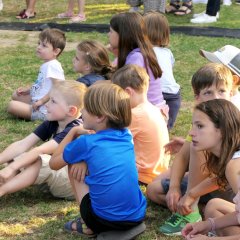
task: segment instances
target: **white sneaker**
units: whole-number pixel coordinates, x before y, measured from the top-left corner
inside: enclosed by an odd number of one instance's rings
[[[2,0],[0,0],[0,12],[3,8],[3,4]]]
[[[204,12],[200,12],[202,13],[194,14],[193,13],[193,18],[197,18],[204,15],[206,13]],[[218,20],[219,18],[219,12],[217,12],[216,17]]]
[[[212,23],[217,21],[217,17],[215,16],[211,16],[204,13],[204,14],[196,18],[191,19],[190,22],[196,24]]]
[[[208,0],[193,0],[193,3],[196,4],[201,4],[199,3],[203,4],[207,4]]]
[[[227,6],[231,6],[232,5],[232,1],[230,0],[223,0],[223,5]]]

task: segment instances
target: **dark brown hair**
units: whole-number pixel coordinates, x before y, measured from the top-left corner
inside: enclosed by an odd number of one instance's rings
[[[128,55],[133,49],[139,48],[143,57],[145,66],[150,68],[155,78],[161,77],[162,73],[161,69],[158,63],[154,52],[153,47],[148,37],[143,19],[143,17],[138,13],[129,12],[125,13],[121,13],[113,16],[110,22],[110,27],[119,34],[118,59],[118,69],[124,66]]]
[[[222,139],[219,157],[215,156],[212,152],[205,151],[206,159],[206,166],[209,171],[211,176],[216,177],[217,184],[221,187],[226,187],[227,181],[225,174],[227,163],[232,159],[233,155],[236,151],[240,149],[240,112],[231,102],[224,99],[215,99],[205,102],[203,102],[196,106],[195,109],[202,112],[207,115],[211,122],[214,124],[215,128],[219,129],[221,132]]]
[[[49,28],[45,29],[39,34],[39,39],[43,42],[45,41],[49,43],[53,46],[53,49],[55,49],[59,48],[61,50],[59,54],[58,53],[58,57],[64,49],[66,44],[66,40],[65,33],[62,31],[58,29],[54,28],[51,29]]]

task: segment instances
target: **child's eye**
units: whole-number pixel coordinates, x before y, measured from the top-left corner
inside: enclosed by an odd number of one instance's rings
[[[207,91],[203,94],[206,95],[210,95],[211,93],[211,91]]]
[[[218,92],[223,93],[227,92],[225,91],[227,90],[222,89]]]
[[[197,128],[200,129],[204,126],[201,124],[197,124]]]

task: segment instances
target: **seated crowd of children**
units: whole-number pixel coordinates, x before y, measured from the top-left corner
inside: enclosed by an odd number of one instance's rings
[[[74,220],[67,222],[64,227],[67,232],[93,237],[104,232],[110,232],[113,240],[123,232],[127,234],[132,231],[129,236],[121,239],[130,239],[144,230],[143,222],[146,214],[147,198],[158,204],[168,207],[172,214],[158,230],[165,235],[182,235],[187,239],[208,239],[208,235],[217,235],[212,239],[240,239],[240,233],[240,168],[238,162],[240,155],[240,99],[238,89],[240,82],[239,55],[240,49],[229,45],[213,53],[200,50],[200,54],[211,62],[201,67],[193,76],[191,82],[195,100],[192,121],[192,126],[186,139],[176,138],[169,142],[169,130],[173,128],[181,104],[180,87],[176,82],[173,73],[174,57],[169,47],[169,25],[165,16],[157,12],[149,12],[142,16],[138,12],[115,14],[110,21],[109,42],[110,48],[116,57],[114,64],[110,62],[108,50],[102,43],[92,40],[84,40],[78,44],[73,62],[73,70],[81,75],[76,81],[66,80],[60,63],[57,59],[64,49],[66,42],[65,34],[57,29],[45,29],[40,34],[37,55],[43,61],[36,82],[31,86],[18,88],[13,94],[7,108],[9,114],[22,119],[43,121],[35,130],[23,139],[13,143],[0,153],[0,164],[4,164],[0,171],[0,197],[20,190],[34,184],[47,184],[50,192],[54,197],[76,200],[80,207],[80,216]],[[203,221],[198,206],[199,202],[206,204]],[[141,192],[140,185],[146,185],[146,195]],[[170,168],[170,154],[175,155]],[[39,140],[44,142],[39,146]]]

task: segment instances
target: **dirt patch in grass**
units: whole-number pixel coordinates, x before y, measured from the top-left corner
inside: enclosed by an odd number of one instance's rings
[[[18,31],[4,30],[0,30],[0,48],[16,47],[17,46],[22,44],[26,44],[31,48],[36,47],[37,45],[39,33],[38,31]],[[71,51],[75,49],[76,49],[78,42],[67,42],[66,46],[64,51]]]

